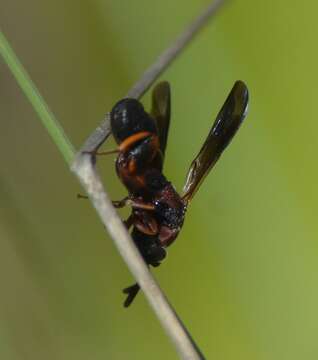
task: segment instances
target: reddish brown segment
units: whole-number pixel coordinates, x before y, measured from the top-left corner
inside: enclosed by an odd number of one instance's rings
[[[160,227],[160,230],[158,236],[160,243],[162,247],[167,247],[175,240],[179,233],[180,229],[172,229],[169,227],[164,225]]]
[[[153,236],[154,235],[158,234],[158,230],[159,231],[157,222],[149,212],[145,211],[135,211],[134,214],[134,225],[138,230],[147,235]]]

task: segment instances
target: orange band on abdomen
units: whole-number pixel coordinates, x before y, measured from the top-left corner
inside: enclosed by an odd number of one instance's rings
[[[119,151],[123,151],[124,152],[128,150],[134,143],[147,137],[151,135],[152,135],[152,133],[144,131],[145,132],[139,132],[125,139],[119,146]]]

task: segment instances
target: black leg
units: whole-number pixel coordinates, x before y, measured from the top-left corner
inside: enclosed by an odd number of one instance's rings
[[[140,289],[140,288],[138,284],[139,283],[135,283],[135,284],[131,286],[124,289],[123,288],[123,293],[128,295],[124,303],[124,307],[129,307],[138,293]]]
[[[78,199],[88,199],[88,196],[84,195],[78,193],[77,196]]]

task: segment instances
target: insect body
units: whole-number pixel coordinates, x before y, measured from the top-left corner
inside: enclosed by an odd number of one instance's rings
[[[166,255],[165,248],[175,240],[183,224],[187,207],[202,181],[216,162],[238,129],[246,114],[248,103],[248,91],[246,85],[241,81],[237,81],[232,89],[218,115],[206,140],[197,156],[191,164],[182,195],[178,194],[172,185],[162,173],[170,121],[170,85],[166,82],[161,82],[155,88],[152,95],[152,109],[149,115],[144,109],[141,103],[134,99],[127,98],[120,101],[113,107],[110,118],[112,132],[119,149],[114,151],[119,153],[116,162],[116,170],[119,177],[129,192],[129,196],[123,200],[113,202],[116,207],[131,205],[132,212],[126,223],[128,228],[133,226],[132,237],[147,265],[158,266]],[[136,284],[124,290],[128,295],[124,305],[128,306],[133,300],[140,287]]]

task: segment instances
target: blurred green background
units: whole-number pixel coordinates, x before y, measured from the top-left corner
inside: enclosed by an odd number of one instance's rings
[[[318,125],[316,118],[318,64],[317,37],[317,3],[281,0],[260,2],[232,0],[161,78],[171,81],[173,115],[166,160],[165,173],[180,191],[190,162],[200,147],[216,114],[236,79],[243,79],[250,88],[250,112],[239,133],[217,166],[204,183],[190,207],[184,228],[176,243],[170,248],[168,259],[154,274],[208,359],[280,360],[287,359],[318,359],[318,288],[317,203],[318,199],[316,150]],[[1,58],[0,63],[0,159],[0,285],[0,359],[38,359],[176,359],[177,355],[141,294],[130,309],[123,309],[121,289],[134,281],[89,204],[75,198],[81,190]],[[36,1],[2,0],[0,6],[0,25],[19,57],[77,148],[116,101],[123,96],[150,63],[210,1],[204,0],[148,1],[144,0]],[[126,193],[115,175],[113,158],[99,159],[99,167],[108,190],[116,200]],[[113,143],[109,141],[104,148],[111,148]]]

